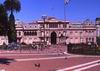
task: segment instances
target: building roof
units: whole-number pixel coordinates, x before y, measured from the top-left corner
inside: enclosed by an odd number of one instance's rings
[[[60,23],[58,24],[62,23],[61,24],[66,22],[63,20],[58,19],[54,17],[48,17],[46,18],[45,19],[45,24],[52,24],[53,23],[57,24]],[[37,23],[42,24],[44,24],[44,20],[42,19],[41,19],[37,21]],[[67,25],[69,22],[70,21],[66,21]]]

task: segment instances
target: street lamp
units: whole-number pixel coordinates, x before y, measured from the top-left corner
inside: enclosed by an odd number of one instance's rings
[[[44,24],[43,22],[44,26],[43,24],[44,32],[44,45],[45,43],[45,21],[47,17],[46,15],[42,15],[42,17]]]

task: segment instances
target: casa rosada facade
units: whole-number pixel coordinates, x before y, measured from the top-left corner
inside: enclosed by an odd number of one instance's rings
[[[59,20],[55,18],[51,17],[49,17],[44,20],[42,20],[42,19],[32,23],[29,23],[27,24],[20,21],[16,21],[16,26],[17,38],[17,42],[21,43],[32,44],[36,42],[46,42],[47,45],[56,44],[60,44],[67,43],[65,44],[73,43],[77,44],[78,43],[87,43],[92,42],[96,43],[96,38],[97,34],[96,32],[97,28],[95,24],[96,23],[93,23],[88,19],[83,22],[79,23],[80,22],[76,23],[68,21]],[[8,37],[6,36],[0,36],[0,45],[2,45],[4,43],[8,44]]]

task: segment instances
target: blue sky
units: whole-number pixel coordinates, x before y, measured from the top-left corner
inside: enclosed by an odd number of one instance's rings
[[[45,14],[45,15],[49,16],[53,16],[58,18],[59,19],[64,19],[64,0],[20,0],[21,2],[22,9],[21,10],[19,13],[15,14],[16,18],[16,19],[20,19],[21,21],[28,22],[32,22],[33,20],[37,20],[41,18],[41,16]],[[100,0],[70,0],[69,4],[66,6],[66,12],[67,20],[74,21],[82,21],[88,18],[94,20],[95,20],[96,17],[100,17]],[[4,1],[2,0],[0,0],[0,3]]]

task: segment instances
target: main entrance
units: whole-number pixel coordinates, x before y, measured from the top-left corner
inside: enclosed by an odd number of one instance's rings
[[[56,44],[56,42],[57,34],[54,32],[52,32],[51,35],[51,44]]]

